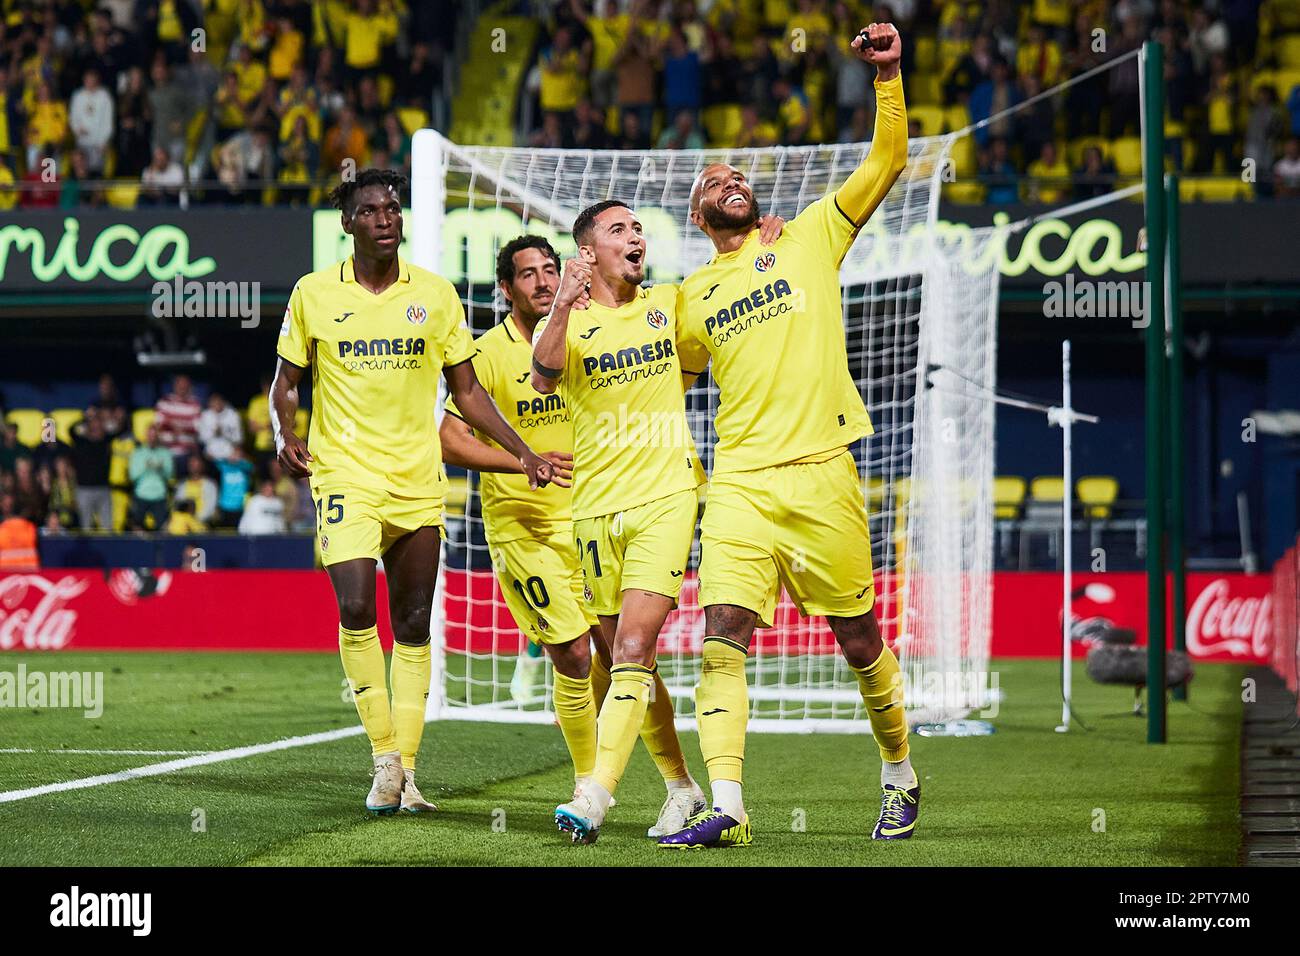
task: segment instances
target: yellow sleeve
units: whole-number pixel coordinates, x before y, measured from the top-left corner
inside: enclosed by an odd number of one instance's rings
[[[688,300],[683,287],[679,287],[675,306],[676,328],[676,344],[681,370],[685,375],[699,375],[706,369],[710,360],[710,354],[702,341],[689,331],[687,319]]]
[[[471,358],[475,352],[474,340],[468,328],[463,306],[455,292],[455,288],[448,283],[444,288],[443,303],[440,310],[446,317],[442,350],[442,363],[444,368],[458,364]]]
[[[310,364],[311,344],[307,330],[307,323],[301,285],[297,284],[292,292],[285,313],[277,346],[278,355],[294,365],[305,368]]]
[[[860,228],[879,205],[906,165],[908,144],[907,121],[901,75],[891,80],[874,84],[876,96],[876,115],[873,138],[868,156],[835,194],[835,202],[841,212]]]

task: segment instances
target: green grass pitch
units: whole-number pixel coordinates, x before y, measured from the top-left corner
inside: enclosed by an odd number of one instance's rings
[[[681,854],[659,850],[643,835],[656,816],[664,792],[650,759],[639,744],[598,844],[572,847],[553,827],[552,809],[571,794],[571,770],[558,727],[442,722],[427,725],[418,779],[426,796],[441,807],[435,815],[371,818],[363,810],[370,762],[364,737],[351,737],[134,780],[0,803],[0,864],[5,865],[790,865],[1231,865],[1237,860],[1241,667],[1201,665],[1188,703],[1170,702],[1168,746],[1145,745],[1145,721],[1131,716],[1132,691],[1095,686],[1076,668],[1076,710],[1092,729],[1054,734],[1060,711],[1057,668],[1051,661],[996,661],[1003,698],[991,738],[913,739],[913,761],[923,780],[922,816],[912,840],[874,844],[868,837],[878,806],[878,757],[869,735],[749,735],[745,793],[756,835],[751,848]],[[69,710],[0,709],[0,764],[0,793],[90,777],[177,758],[120,754],[72,754],[66,750],[218,750],[357,725],[336,657],[316,654],[62,654],[5,654],[0,670],[104,671],[106,704],[97,720]],[[696,737],[682,735],[693,773],[704,776]]]

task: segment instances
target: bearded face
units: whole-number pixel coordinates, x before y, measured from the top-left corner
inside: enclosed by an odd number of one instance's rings
[[[759,217],[759,207],[746,179],[740,172],[729,166],[716,166],[707,170],[700,185],[699,212],[706,225],[714,230],[723,231],[741,230],[754,225]]]

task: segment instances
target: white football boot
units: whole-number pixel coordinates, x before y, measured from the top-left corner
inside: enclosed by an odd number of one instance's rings
[[[423,798],[415,783],[414,770],[406,769],[404,773],[403,787],[401,797],[401,810],[410,813],[436,812],[437,807]]]
[[[685,829],[690,818],[709,808],[708,798],[698,784],[692,778],[689,787],[670,788],[655,825],[646,832],[648,837],[657,838],[678,832]]]
[[[390,815],[397,812],[401,806],[404,777],[400,754],[396,752],[374,756],[373,783],[366,800],[366,809],[374,815]]]

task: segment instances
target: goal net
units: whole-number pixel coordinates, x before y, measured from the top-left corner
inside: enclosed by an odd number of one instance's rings
[[[963,718],[988,703],[992,529],[993,408],[986,395],[993,388],[999,243],[990,231],[944,226],[937,221],[939,190],[954,135],[912,140],[906,170],[859,236],[841,271],[843,318],[850,367],[875,425],[875,434],[853,445],[869,514],[879,622],[903,665],[909,717],[915,722]],[[633,207],[647,232],[647,282],[677,282],[713,254],[708,239],[687,222],[689,191],[698,172],[709,162],[726,161],[746,172],[762,211],[790,217],[838,186],[865,157],[870,144],[699,151],[589,151],[460,146],[427,129],[414,137],[412,259],[455,282],[477,334],[505,316],[505,305],[496,292],[495,257],[499,247],[523,231],[548,236],[563,259],[575,253],[569,228],[582,207],[613,197]],[[511,620],[491,570],[475,476],[452,473],[453,490],[441,568],[430,714],[445,719],[550,722],[550,674]],[[753,730],[868,732],[857,685],[823,619],[803,620],[783,592],[773,628],[756,632],[748,662]],[[684,727],[693,726],[694,689],[699,675],[703,614],[697,602],[698,537],[679,604],[659,636],[659,665]],[[712,467],[718,390],[705,374],[687,395],[688,416],[702,461]]]

